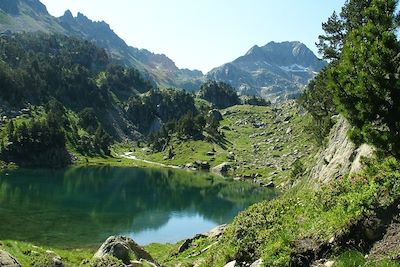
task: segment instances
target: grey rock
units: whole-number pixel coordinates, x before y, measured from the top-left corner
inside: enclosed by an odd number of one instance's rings
[[[201,234],[207,237],[216,239],[220,237],[225,231],[227,227],[227,224],[224,224],[217,226],[214,228],[205,233]]]
[[[355,172],[360,170],[362,157],[371,157],[374,150],[370,145],[362,145],[359,149],[352,143],[347,134],[351,126],[343,117],[340,116],[336,118],[337,122],[331,130],[328,139],[328,145],[316,155],[317,163],[311,170],[311,174],[310,177],[315,180],[320,181],[324,183],[341,176],[347,175],[351,172]],[[318,182],[314,184],[318,187]]]
[[[64,265],[60,256],[55,256],[52,258],[53,266],[56,267],[63,267]]]
[[[93,258],[103,258],[109,255],[121,260],[126,264],[129,264],[131,260],[139,260],[143,259],[155,263],[155,261],[149,253],[142,248],[132,239],[128,237],[122,236],[110,236],[101,246],[95,254]]]
[[[238,266],[236,264],[236,260],[232,261],[224,265],[224,267],[233,267]]]
[[[251,264],[250,267],[259,267],[263,266],[262,263],[263,265],[263,261],[264,260],[260,259],[256,261]]]
[[[232,160],[236,159],[235,158],[235,154],[233,152],[229,152],[227,156],[227,159]]]
[[[21,267],[20,263],[10,254],[8,252],[1,250],[0,251],[0,266],[3,267]]]
[[[225,162],[221,164],[216,166],[213,169],[212,167],[212,172],[218,174],[222,175],[226,175],[227,173],[231,168],[232,167],[230,163],[226,162]]]

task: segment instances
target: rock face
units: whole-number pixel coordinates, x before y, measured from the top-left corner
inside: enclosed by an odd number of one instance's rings
[[[17,260],[11,255],[8,253],[4,251],[0,250],[0,266],[3,267],[21,267],[21,266]]]
[[[322,182],[326,182],[341,176],[360,171],[361,167],[361,159],[364,157],[371,157],[374,150],[371,146],[364,144],[358,148],[354,145],[347,135],[347,133],[351,126],[349,124],[342,116],[336,116],[337,121],[329,135],[329,141],[326,149],[317,154],[317,163],[311,171],[311,178]]]
[[[241,95],[258,95],[266,97],[272,101],[291,97],[297,95],[301,87],[305,86],[326,63],[318,59],[310,49],[300,42],[285,42],[279,43],[271,42],[262,47],[256,46],[252,47],[244,56],[240,57],[232,62],[212,70],[207,74],[207,78],[213,80],[226,82],[237,88]]]
[[[149,253],[142,248],[135,242],[131,238],[122,236],[111,236],[104,242],[95,254],[93,258],[102,258],[108,255],[113,256],[118,259],[122,260],[125,264],[129,264],[131,260],[145,260],[150,262],[155,263],[155,261]]]

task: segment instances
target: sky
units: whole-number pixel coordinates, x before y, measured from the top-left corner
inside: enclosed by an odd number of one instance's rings
[[[322,32],[321,23],[327,20],[334,10],[340,11],[346,0],[194,0],[47,0],[40,0],[47,6],[49,13],[55,16],[60,16],[69,8],[75,17],[78,11],[95,21],[105,21],[128,45],[140,48],[144,48],[152,52],[165,54],[174,61],[179,68],[197,69],[207,72],[213,68],[231,61],[244,54],[254,45],[262,46],[271,41],[301,41],[317,54],[315,43]]]

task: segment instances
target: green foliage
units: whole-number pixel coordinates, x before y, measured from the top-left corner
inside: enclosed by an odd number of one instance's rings
[[[96,147],[98,152],[102,152],[106,155],[110,155],[111,154],[110,147],[111,143],[112,145],[112,137],[107,133],[104,130],[101,126],[98,126],[98,127],[94,135],[95,149]]]
[[[235,89],[226,83],[213,81],[208,81],[200,87],[200,90],[198,94],[199,97],[206,100],[210,102],[214,105],[219,109],[221,109],[240,104],[240,100]]]
[[[155,120],[160,119],[163,124],[173,120],[177,120],[188,113],[197,114],[197,110],[192,96],[183,90],[169,89],[165,89],[161,90],[152,90],[145,94],[140,96],[139,95],[133,96],[129,99],[126,108],[128,117],[139,129],[143,133],[147,133],[151,125]]]
[[[368,214],[370,210],[383,209],[400,200],[400,170],[398,162],[395,158],[388,158],[382,162],[372,161],[367,163],[366,169],[360,174],[348,177],[342,177],[327,184],[317,190],[310,185],[300,185],[286,192],[277,199],[257,204],[240,214],[229,227],[222,240],[218,250],[211,260],[213,266],[218,266],[217,262],[224,263],[228,259],[236,259],[242,262],[251,262],[262,257],[266,266],[288,266],[296,249],[295,242],[306,237],[321,242],[327,242],[331,237],[342,233],[355,221]]]
[[[271,102],[261,97],[253,95],[254,96],[246,96],[241,98],[243,106],[244,105],[261,106],[270,106],[271,104]]]
[[[66,149],[66,141],[64,133],[58,122],[59,121],[54,121],[54,115],[48,115],[45,120],[31,120],[27,123],[23,122],[15,127],[13,131],[9,131],[8,143],[2,151],[1,156],[2,159],[7,162],[15,162],[21,165],[32,166],[41,165],[39,166],[59,167],[67,165],[70,161],[70,157]],[[8,125],[14,125],[11,121]]]
[[[354,141],[370,143],[383,150],[396,156],[400,155],[400,127],[398,114],[400,114],[400,93],[398,89],[400,85],[398,77],[400,45],[396,36],[396,9],[397,1],[371,0],[368,5],[363,4],[357,7],[358,15],[363,17],[351,21],[352,30],[347,33],[340,58],[328,72],[329,88],[335,92],[338,109],[350,122],[355,128],[352,134]]]
[[[333,93],[328,86],[327,73],[330,67],[327,67],[320,72],[309,84],[300,97],[299,100],[300,105],[304,107],[312,116],[312,120],[308,127],[318,142],[318,143],[322,144],[325,138],[329,133],[332,126],[333,126],[333,122],[331,118],[336,112],[336,108],[332,97]]]
[[[105,74],[105,78],[102,82],[100,86],[105,90],[111,91],[117,95],[119,99],[126,100],[133,94],[142,93],[147,92],[152,89],[152,85],[149,81],[144,79],[138,70],[132,68],[128,69],[122,66],[118,65],[109,65],[106,70]]]
[[[305,170],[304,165],[300,159],[297,159],[293,164],[291,168],[291,171],[290,176],[292,180],[296,180],[302,176],[304,174]]]
[[[95,112],[93,108],[86,108],[79,112],[78,117],[79,115],[79,123],[78,121],[79,126],[80,126],[86,130],[90,133],[94,133],[95,131],[99,126],[99,122]]]

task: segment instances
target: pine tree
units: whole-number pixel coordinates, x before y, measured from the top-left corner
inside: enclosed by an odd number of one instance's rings
[[[355,127],[351,134],[354,141],[371,143],[382,149],[400,157],[400,95],[399,66],[400,45],[396,38],[397,18],[396,12],[397,0],[371,0],[355,6],[354,1],[352,7],[360,12],[351,12],[356,17],[347,21],[353,29],[347,33],[340,59],[334,67],[330,68],[329,75],[329,86],[335,93],[339,110],[350,122]],[[366,7],[366,2],[370,2]]]

